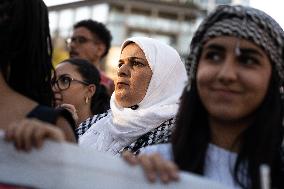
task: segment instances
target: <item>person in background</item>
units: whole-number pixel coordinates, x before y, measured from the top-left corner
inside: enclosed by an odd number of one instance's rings
[[[92,124],[92,120],[87,118],[93,117],[93,115],[105,113],[110,107],[109,103],[110,99],[105,87],[100,84],[100,74],[98,70],[91,64],[87,60],[78,58],[71,58],[63,61],[57,65],[55,70],[55,74],[52,80],[52,87],[54,94],[54,106],[68,109],[74,116],[78,126],[78,124]]]
[[[180,96],[185,85],[187,77],[185,67],[176,51],[171,47],[154,39],[143,37],[134,37],[126,40],[122,45],[120,58],[118,62],[118,69],[117,76],[115,80],[115,91],[112,96],[110,102],[111,109],[106,114],[96,115],[94,119],[96,120],[90,128],[86,127],[79,127],[79,145],[88,147],[100,151],[107,152],[113,155],[119,155],[121,151],[128,149],[135,153],[139,153],[141,147],[159,143],[167,142],[173,128],[175,120],[174,118],[177,111]]]
[[[88,20],[84,20],[80,21],[73,26],[73,32],[72,37],[67,40],[68,45],[69,49],[69,54],[71,58],[79,58],[86,59],[100,71],[101,78],[101,82],[107,89],[110,96],[114,90],[113,80],[106,76],[106,75],[101,69],[102,59],[108,54],[111,44],[112,37],[110,32],[103,23],[101,23],[90,19]]]
[[[256,189],[262,188],[260,182],[271,179],[271,188],[284,188],[283,138],[284,92],[283,88],[284,74],[284,33],[281,27],[270,16],[259,10],[247,7],[223,5],[219,7],[204,20],[196,32],[191,42],[191,48],[187,63],[189,82],[183,93],[171,144],[159,145],[146,148],[141,152],[145,154],[138,159],[126,152],[123,156],[132,163],[140,162],[143,166],[149,179],[153,181],[157,176],[157,171],[164,182],[178,179],[177,170],[189,171],[223,183],[233,188]],[[265,177],[262,171],[263,164],[271,169]],[[151,154],[155,152],[159,154]]]
[[[0,67],[0,128],[6,131],[6,139],[14,142],[17,148],[28,150],[33,146],[41,146],[41,139],[48,138],[52,138],[59,141],[65,140],[75,142],[75,136],[72,129],[75,129],[75,124],[71,114],[67,111],[63,109],[54,110],[51,106],[53,95],[50,84],[52,69],[51,56],[52,49],[48,23],[48,11],[46,6],[42,0],[4,0],[0,2],[0,59],[1,57]]]

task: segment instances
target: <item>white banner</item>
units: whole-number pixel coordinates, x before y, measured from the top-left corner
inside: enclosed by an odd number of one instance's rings
[[[42,149],[38,150],[33,150],[29,153],[17,151],[12,144],[4,141],[2,136],[0,136],[0,183],[9,183],[21,186],[28,186],[37,188],[68,189],[86,189],[90,188],[105,189],[125,189],[129,188],[134,189],[165,189],[169,188],[182,189],[229,189],[220,184],[193,174],[185,173],[181,173],[179,182],[173,182],[166,185],[159,182],[152,184],[147,182],[142,170],[139,166],[132,167],[125,163],[122,159],[88,149],[79,147],[75,145],[64,143],[58,143],[47,141]]]

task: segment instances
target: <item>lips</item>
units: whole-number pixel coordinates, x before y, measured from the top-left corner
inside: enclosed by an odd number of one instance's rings
[[[117,82],[117,84],[128,85],[130,85],[128,83],[124,82]]]
[[[239,91],[226,88],[216,88],[211,90],[211,95],[212,95],[219,100],[224,101],[231,101],[237,97],[240,97],[240,93]]]
[[[79,55],[80,54],[75,51],[70,51],[69,55],[71,56],[69,57],[78,57]]]
[[[55,98],[54,101],[55,106],[61,105],[62,103],[62,99],[60,98]]]
[[[124,81],[120,81],[116,83],[117,87],[125,87],[129,86],[129,83]]]
[[[241,93],[239,91],[227,88],[213,88],[212,91],[217,92],[223,93],[227,93],[230,94],[231,93],[232,94],[236,94]]]
[[[59,106],[58,105],[62,104],[63,99],[61,95],[58,93],[54,93],[54,102],[55,106]]]

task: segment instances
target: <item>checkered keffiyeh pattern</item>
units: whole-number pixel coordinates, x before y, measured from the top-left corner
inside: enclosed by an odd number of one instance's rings
[[[158,127],[147,133],[143,135],[132,143],[126,147],[119,151],[121,153],[126,150],[131,151],[133,154],[138,155],[142,149],[148,146],[153,145],[159,144],[168,143],[170,142],[170,138],[174,128],[175,124],[175,118],[172,118],[164,122]]]
[[[79,125],[79,126],[75,131],[77,136],[79,137],[83,135],[91,126],[99,120],[107,116],[108,114],[108,112],[104,113],[96,115],[95,115],[87,119]]]

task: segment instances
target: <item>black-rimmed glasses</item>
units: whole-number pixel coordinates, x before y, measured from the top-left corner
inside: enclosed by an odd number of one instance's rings
[[[57,79],[52,79],[51,82],[52,87],[56,86],[55,85],[59,88],[57,89],[63,90],[67,90],[70,86],[72,81],[80,83],[84,85],[88,85],[90,84],[84,81],[81,81],[68,76],[61,76],[56,80]]]

